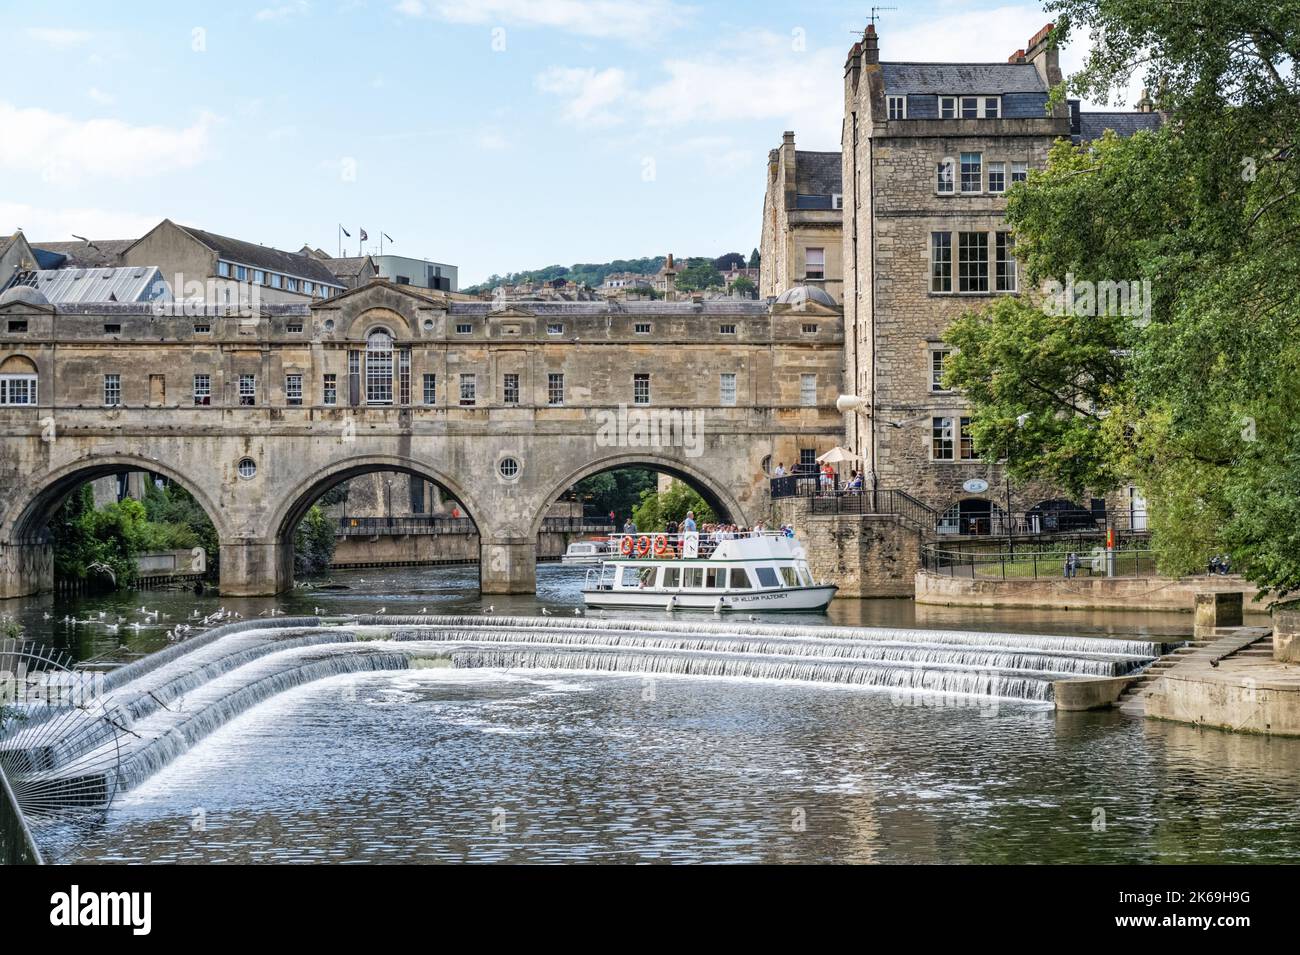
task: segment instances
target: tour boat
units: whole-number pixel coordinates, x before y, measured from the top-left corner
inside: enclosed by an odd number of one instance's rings
[[[604,539],[577,541],[570,543],[561,559],[561,563],[569,565],[592,565],[599,564],[605,558],[613,555],[614,551],[608,540]]]
[[[802,545],[794,537],[772,532],[738,533],[721,537],[691,532],[678,535],[658,534],[611,534],[610,542],[618,556],[602,561],[599,571],[589,570],[582,594],[588,607],[645,608],[722,612],[745,611],[824,611],[838,590],[834,585],[814,582]]]

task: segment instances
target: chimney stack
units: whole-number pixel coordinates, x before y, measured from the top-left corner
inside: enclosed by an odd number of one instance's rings
[[[869,23],[863,39],[863,64],[879,64],[879,57],[878,38],[875,29],[874,23]]]

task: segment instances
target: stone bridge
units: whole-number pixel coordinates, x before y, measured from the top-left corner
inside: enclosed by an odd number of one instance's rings
[[[406,472],[439,484],[460,502],[479,530],[481,586],[484,592],[531,592],[535,586],[536,541],[548,506],[577,481],[605,470],[643,465],[685,480],[731,521],[749,523],[768,516],[767,470],[842,442],[842,419],[833,406],[841,383],[842,323],[840,312],[812,302],[798,306],[732,301],[490,303],[462,300],[379,281],[317,304],[160,314],[146,305],[51,306],[33,289],[10,289],[0,301],[0,598],[37,593],[53,585],[53,550],[47,522],[70,493],[87,480],[125,471],[152,471],[186,488],[210,516],[220,541],[220,591],[234,595],[276,594],[293,584],[292,531],[315,499],[338,482],[376,469]]]

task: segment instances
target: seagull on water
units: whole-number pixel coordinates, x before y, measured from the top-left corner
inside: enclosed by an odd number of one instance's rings
[[[541,610],[541,614],[544,616],[549,616],[553,614],[544,606]]]
[[[574,616],[582,616],[583,614],[581,608],[574,607]]]

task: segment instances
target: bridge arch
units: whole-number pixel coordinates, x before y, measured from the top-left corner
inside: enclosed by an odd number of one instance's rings
[[[40,543],[40,531],[70,494],[86,482],[121,473],[144,471],[156,473],[174,482],[186,490],[202,508],[216,530],[219,538],[227,536],[229,529],[224,513],[198,482],[155,458],[129,454],[96,455],[70,462],[34,479],[32,490],[15,500],[0,522],[0,538],[16,543]]]
[[[534,514],[530,534],[534,539],[541,532],[543,520],[549,507],[568,489],[583,479],[603,472],[630,467],[641,467],[670,475],[689,485],[701,495],[723,522],[749,525],[746,514],[736,498],[727,487],[695,465],[675,457],[662,456],[642,451],[625,451],[618,454],[596,460],[572,471],[565,477],[551,486]]]
[[[454,479],[423,461],[404,456],[371,454],[351,457],[331,462],[301,481],[281,496],[271,514],[268,527],[271,537],[282,541],[291,539],[294,529],[313,504],[329,489],[351,478],[374,472],[391,471],[409,474],[437,484],[446,490],[463,505],[471,521],[483,532],[479,517],[484,512],[472,496]]]

